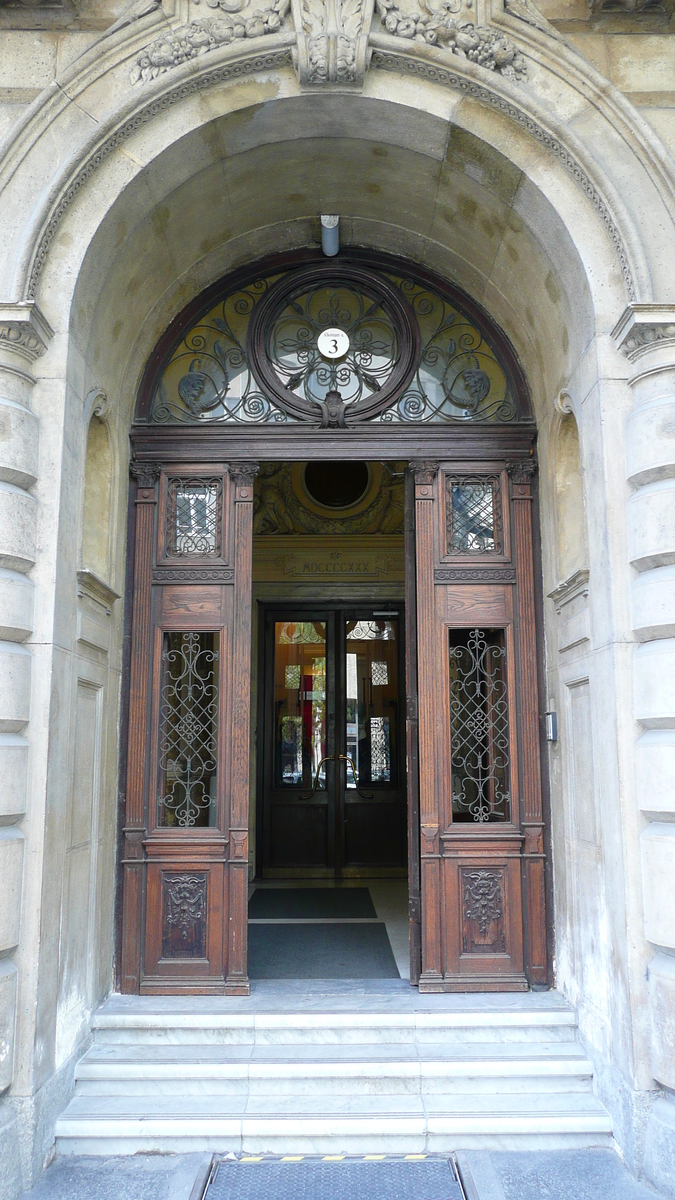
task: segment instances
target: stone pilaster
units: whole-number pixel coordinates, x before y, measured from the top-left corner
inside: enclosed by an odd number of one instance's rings
[[[18,826],[26,810],[28,746],[26,731],[30,712],[31,653],[23,644],[33,629],[33,586],[28,575],[36,560],[36,501],[30,490],[38,475],[38,421],[29,404],[34,381],[30,367],[45,351],[52,332],[34,303],[0,305],[0,1093],[11,1085],[14,1065],[14,1039],[17,974],[12,955],[19,944],[24,844],[24,836]]]
[[[641,836],[645,936],[656,950],[649,968],[652,1041],[652,1071],[655,1079],[672,1092],[675,1088],[675,834],[675,306],[630,305],[612,333],[617,345],[630,361],[634,408],[627,420],[626,439],[627,476],[633,492],[627,504],[629,559],[636,572],[632,585],[632,625],[638,641],[634,655],[634,714],[641,728],[636,749],[638,803],[648,822]],[[675,1166],[675,1105],[664,1098],[653,1110],[648,1138],[662,1163],[669,1157]],[[660,1112],[665,1104],[673,1112]]]

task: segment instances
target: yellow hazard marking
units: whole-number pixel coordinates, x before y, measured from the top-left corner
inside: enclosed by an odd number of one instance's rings
[[[246,1157],[241,1157],[239,1161],[243,1163],[262,1162],[262,1156],[244,1156]]]
[[[303,1161],[304,1156],[283,1156],[280,1161],[285,1162],[296,1162]]]
[[[364,1157],[363,1161],[382,1161],[386,1159],[386,1155],[368,1155]]]
[[[426,1159],[427,1155],[425,1154],[411,1154],[404,1156],[405,1160],[412,1161],[418,1161]]]
[[[346,1155],[333,1155],[331,1156],[323,1156],[322,1161],[329,1162],[331,1161],[336,1162],[345,1160]]]

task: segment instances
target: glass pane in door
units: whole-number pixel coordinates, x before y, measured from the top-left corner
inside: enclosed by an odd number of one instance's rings
[[[357,785],[378,785],[389,788],[396,786],[398,751],[398,619],[361,619],[346,621],[346,709],[347,789],[355,790]]]
[[[307,786],[310,790],[320,767],[319,788],[325,787],[325,765],[319,766],[326,753],[326,623],[321,621],[275,622],[274,691],[274,787],[279,788]]]

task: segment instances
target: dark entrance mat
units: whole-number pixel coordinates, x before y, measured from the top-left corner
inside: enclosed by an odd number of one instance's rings
[[[300,978],[331,979],[400,978],[384,923],[374,922],[361,924],[248,924],[249,948],[248,953],[249,975],[250,979],[296,979]]]
[[[259,888],[254,891],[249,902],[249,919],[323,919],[376,918],[376,912],[368,888]]]
[[[353,1200],[357,1196],[373,1200],[462,1200],[462,1195],[448,1160],[430,1159],[425,1161],[409,1162],[402,1160],[371,1162],[348,1160],[330,1163],[313,1160],[291,1163],[265,1161],[257,1163],[223,1162],[219,1163],[214,1177],[205,1194],[204,1200]]]

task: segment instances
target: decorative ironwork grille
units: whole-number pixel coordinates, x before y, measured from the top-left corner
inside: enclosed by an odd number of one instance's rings
[[[450,630],[450,706],[453,821],[493,822],[510,820],[510,779],[509,724],[505,647],[503,630]]]
[[[374,299],[348,286],[330,288],[320,284],[293,298],[277,316],[267,336],[267,356],[281,383],[304,400],[320,404],[325,401],[328,393],[340,393],[342,404],[352,404],[379,392],[393,370],[399,355],[398,335],[391,317],[378,297]],[[333,362],[324,358],[317,347],[318,338],[323,330],[337,327],[347,335],[349,346],[345,356]]]
[[[160,708],[158,825],[192,827],[216,824],[216,798],[217,770],[219,633],[210,631],[165,633],[162,657],[163,676],[160,697]]]
[[[338,426],[361,420],[400,423],[462,423],[511,422],[519,419],[515,395],[499,358],[476,324],[428,284],[407,276],[361,268],[363,287],[327,266],[321,278],[294,293],[292,284],[305,267],[261,278],[231,292],[193,325],[175,347],[156,384],[148,415],[151,424],[254,424],[311,422]],[[332,361],[320,353],[317,343],[321,331],[336,327],[346,334],[350,345],[343,357]],[[255,352],[258,362],[253,374],[250,335],[260,315],[269,309],[270,321]],[[274,310],[275,285],[287,285],[289,296]],[[399,398],[387,408],[387,396],[390,388]],[[401,372],[402,395],[393,383]],[[398,319],[403,311],[409,315],[402,324]]]
[[[498,476],[480,477],[446,478],[446,509],[447,553],[452,554],[472,554],[501,553],[503,549],[503,529],[500,480]]]
[[[510,422],[518,419],[515,402],[506,375],[493,350],[482,334],[462,313],[436,292],[411,278],[388,276],[412,306],[420,328],[421,348],[418,369],[412,382],[398,402],[374,419],[389,423],[461,423]]]
[[[256,279],[250,285],[232,292],[188,331],[174,351],[162,375],[153,399],[150,418],[152,423],[169,424],[198,424],[225,422],[244,425],[293,421],[292,417],[277,408],[259,388],[249,366],[246,343],[249,320],[254,307],[277,277]]]
[[[168,483],[166,547],[168,556],[220,556],[221,548],[222,479],[218,477],[209,479],[198,477],[186,479],[172,477]]]

